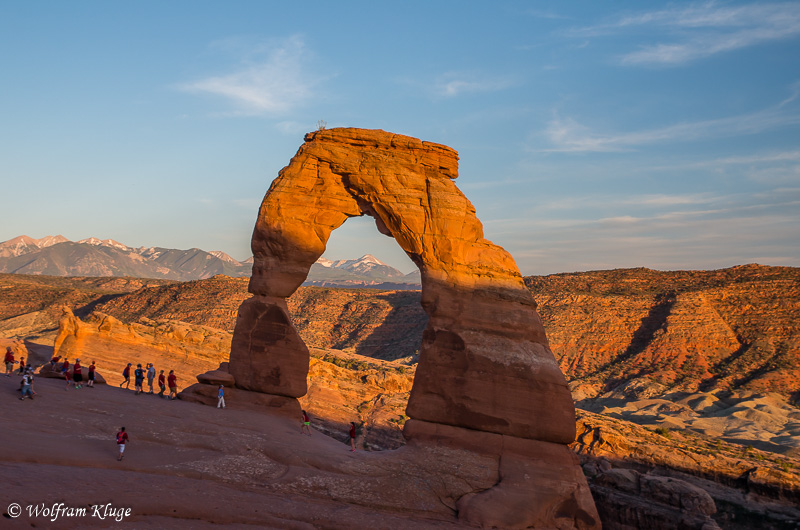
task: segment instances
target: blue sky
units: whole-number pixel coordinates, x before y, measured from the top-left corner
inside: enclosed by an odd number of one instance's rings
[[[475,205],[487,237],[512,253],[524,275],[641,266],[659,269],[712,269],[747,263],[800,266],[800,3],[698,2],[293,2],[30,2],[10,0],[0,3],[0,45],[3,75],[0,109],[1,241],[20,235],[112,238],[129,245],[220,250],[245,260],[258,206],[270,183],[317,124],[377,128],[449,145],[461,154],[458,186]],[[371,253],[407,272],[414,268],[392,240],[380,235],[367,219],[352,219],[334,233],[325,257],[340,259]]]

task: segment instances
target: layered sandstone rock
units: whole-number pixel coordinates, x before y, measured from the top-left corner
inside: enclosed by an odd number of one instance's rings
[[[307,134],[305,144],[274,181],[262,202],[252,239],[254,262],[249,289],[254,296],[242,304],[236,323],[229,368],[240,388],[290,397],[305,395],[309,353],[290,320],[285,300],[303,283],[313,263],[323,254],[331,232],[352,216],[371,215],[380,232],[394,238],[421,271],[423,307],[429,318],[422,340],[419,362],[407,409],[416,439],[439,439],[442,429],[469,430],[509,438],[507,460],[533,462],[531,472],[539,476],[529,491],[538,501],[525,504],[531,495],[507,495],[528,478],[520,478],[513,463],[505,472],[510,478],[475,498],[460,501],[459,513],[465,521],[484,525],[505,524],[496,514],[522,510],[512,525],[557,526],[556,519],[569,520],[569,526],[592,527],[598,524],[594,506],[581,473],[565,474],[564,470],[576,468],[565,446],[574,439],[574,408],[566,382],[551,353],[534,301],[509,253],[485,239],[473,206],[452,182],[457,176],[457,153],[448,147],[390,133],[356,129],[336,129]],[[460,435],[447,433],[457,443]]]
[[[123,381],[121,373],[125,365],[130,362],[134,368],[139,364],[154,363],[158,371],[165,370],[165,374],[174,369],[181,388],[198,373],[203,372],[227,359],[231,341],[231,334],[220,330],[171,320],[154,321],[144,318],[138,323],[125,323],[111,316],[98,312],[91,313],[85,320],[81,320],[65,307],[59,323],[59,331],[54,342],[54,354],[73,361],[80,356],[85,366],[93,360],[97,361],[98,370],[102,371],[111,384],[117,384]]]

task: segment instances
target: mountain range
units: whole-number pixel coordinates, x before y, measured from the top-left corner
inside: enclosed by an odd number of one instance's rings
[[[235,277],[250,277],[252,258],[240,262],[222,251],[206,251],[196,248],[184,250],[155,247],[131,247],[111,239],[89,238],[74,242],[60,235],[36,239],[23,235],[0,243],[0,272],[20,274],[59,276],[107,276],[149,278],[188,281],[208,278],[220,274]],[[368,254],[358,259],[333,261],[321,258],[312,266],[305,285],[333,287],[367,287],[389,289],[418,289],[420,284],[419,271],[406,275]]]

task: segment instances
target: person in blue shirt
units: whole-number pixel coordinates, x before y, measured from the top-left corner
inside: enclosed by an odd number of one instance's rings
[[[224,392],[224,388],[223,385],[219,385],[218,398],[217,408],[225,408]]]

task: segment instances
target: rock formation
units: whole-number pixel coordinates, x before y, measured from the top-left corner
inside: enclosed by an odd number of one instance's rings
[[[572,449],[579,453],[604,526],[608,528],[648,528],[654,530],[681,528],[703,530],[718,528],[744,529],[749,528],[772,529],[795,528],[800,518],[800,460],[724,442],[714,436],[704,436],[688,430],[658,429],[654,432],[631,423],[579,410],[578,415],[578,435]]]
[[[139,323],[125,323],[111,316],[98,312],[92,312],[84,321],[75,316],[69,308],[64,307],[62,317],[59,322],[59,331],[54,342],[54,354],[73,361],[78,357],[82,358],[82,365],[87,366],[94,360],[112,385],[122,382],[121,372],[127,363],[132,362],[134,369],[139,362],[144,366],[149,362],[153,362],[158,370],[164,369],[166,374],[171,369],[175,370],[180,386],[193,379],[195,374],[207,371],[210,366],[215,366],[226,357],[231,341],[231,334],[220,330],[169,320],[154,321],[144,318]],[[49,374],[46,367],[41,375]]]
[[[254,261],[249,290],[254,296],[241,304],[233,337],[229,369],[239,388],[294,398],[306,394],[309,351],[292,324],[285,300],[304,282],[311,266],[322,255],[331,232],[352,216],[371,215],[381,233],[393,237],[422,272],[422,305],[430,319],[423,334],[418,368],[407,407],[406,437],[418,444],[469,445],[479,451],[491,447],[500,457],[500,482],[492,489],[458,500],[458,513],[465,522],[487,525],[524,525],[594,527],[599,522],[583,476],[567,446],[575,438],[574,409],[566,382],[551,353],[534,301],[509,253],[485,239],[473,207],[452,181],[457,177],[457,153],[448,147],[381,131],[334,129],[307,134],[304,145],[273,182],[262,203],[252,238]]]

